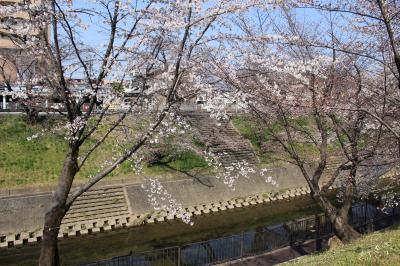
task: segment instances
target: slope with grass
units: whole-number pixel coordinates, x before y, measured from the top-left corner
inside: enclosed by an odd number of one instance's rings
[[[378,232],[364,236],[352,243],[336,249],[298,258],[292,261],[282,264],[283,265],[326,265],[324,266],[335,265],[358,265],[362,266],[367,265],[384,265],[391,266],[400,265],[400,223],[382,232]]]
[[[0,189],[5,188],[11,188],[23,186],[49,185],[54,184],[61,170],[62,165],[67,149],[66,141],[62,134],[49,133],[57,124],[61,117],[42,117],[38,124],[32,126],[27,124],[23,115],[0,115]],[[173,151],[173,156],[168,156],[168,160],[164,164],[150,165],[144,163],[143,171],[141,174],[148,176],[156,176],[160,175],[173,178],[181,171],[187,172],[207,170],[207,163],[202,157],[190,150],[183,148],[177,149],[175,144]],[[77,176],[77,180],[84,180],[90,176],[96,174],[101,168],[101,164],[107,160],[111,160],[116,153],[119,146],[117,142],[121,135],[115,134],[109,137],[106,142],[99,147],[85,164]],[[133,169],[130,162],[126,162],[113,172],[107,179],[113,178],[116,179],[135,179],[140,178]],[[82,154],[92,146],[102,135],[95,135],[86,142],[82,148]],[[30,137],[36,135],[39,136],[30,140]],[[172,151],[166,151],[171,155]],[[42,131],[43,127],[47,130]]]

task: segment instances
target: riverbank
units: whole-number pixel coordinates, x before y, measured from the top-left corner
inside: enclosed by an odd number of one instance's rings
[[[163,185],[186,210],[193,217],[217,213],[250,206],[263,205],[273,205],[279,202],[290,202],[294,205],[305,200],[311,200],[309,195],[310,190],[304,186],[298,187],[304,182],[296,167],[292,170],[278,168],[269,170],[280,185],[279,189],[266,182],[263,177],[257,176],[247,179],[241,179],[237,181],[235,190],[230,189],[221,180],[214,178],[208,178],[201,181],[197,179],[185,179],[163,183]],[[139,184],[121,184],[112,186],[96,187],[82,195],[74,204],[63,220],[59,234],[59,239],[110,231],[128,227],[133,227],[158,223],[167,223],[180,218],[163,210],[156,212],[147,200],[147,194]],[[51,198],[51,192],[28,195],[9,196],[0,198],[0,246],[4,248],[22,245],[32,245],[41,241],[43,217]],[[399,175],[397,171],[390,171],[380,178],[388,178]],[[331,187],[334,193],[335,187]],[[208,186],[204,185],[207,180]]]
[[[306,256],[293,260],[281,265],[288,266],[313,265],[317,266],[322,265],[352,265],[356,266],[371,265],[398,265],[400,261],[400,225],[396,223],[396,225],[379,232],[364,236],[357,240],[351,243],[335,249]]]
[[[270,202],[307,195],[308,191],[305,187],[294,189],[305,183],[295,169],[270,169],[272,173],[280,184],[279,188],[265,182],[264,178],[259,176],[238,180],[236,186],[236,190],[232,190],[221,181],[215,178],[191,179],[185,179],[162,182],[165,189],[194,216]],[[79,197],[65,217],[60,231],[59,238],[76,236],[127,227],[173,220],[179,218],[163,211],[155,212],[152,205],[147,201],[147,193],[141,188],[140,184],[116,184],[105,186],[98,186]],[[7,196],[0,198],[0,234],[1,238],[0,245],[4,247],[15,245],[32,244],[41,240],[43,218],[51,199],[51,192],[42,192],[34,194]]]
[[[304,197],[304,200],[292,201],[281,201],[274,204],[261,204],[219,212],[213,212],[193,217],[194,226],[187,225],[178,220],[174,220],[161,223],[148,224],[144,226],[124,228],[99,234],[90,234],[77,237],[69,237],[61,239],[59,243],[62,265],[71,265],[125,255],[131,252],[147,251],[172,246],[177,246],[240,233],[258,228],[282,223],[318,213],[320,210],[310,198]],[[23,245],[0,249],[0,261],[6,265],[36,265],[41,245]]]

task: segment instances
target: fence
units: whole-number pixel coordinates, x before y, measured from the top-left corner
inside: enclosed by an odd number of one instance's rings
[[[173,247],[140,253],[135,253],[106,260],[85,264],[85,266],[148,266],[152,265],[157,266],[167,266],[171,265],[182,266],[209,265],[267,252],[291,245],[297,245],[309,239],[320,239],[333,235],[333,229],[332,225],[324,214],[321,214],[280,225],[263,228],[241,234],[200,242],[178,247]],[[388,226],[400,216],[400,205],[390,209],[385,213],[379,210],[375,206],[364,203],[353,207],[350,217],[350,222],[356,229],[362,233],[373,230],[378,230]]]

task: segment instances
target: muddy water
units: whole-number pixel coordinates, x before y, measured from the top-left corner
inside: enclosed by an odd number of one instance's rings
[[[152,224],[148,224],[144,226],[84,236],[62,239],[59,243],[62,265],[71,265],[124,255],[130,252],[150,250],[164,247],[181,245],[239,233],[261,227],[280,223],[320,212],[309,197],[294,201],[234,209],[217,213],[194,217],[194,225],[190,226],[178,221],[174,221]],[[40,244],[32,246],[26,246],[0,249],[0,265],[37,265],[40,248]]]

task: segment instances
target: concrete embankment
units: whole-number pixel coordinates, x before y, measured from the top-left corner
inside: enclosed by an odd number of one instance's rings
[[[264,177],[252,177],[248,179],[243,178],[238,180],[234,192],[220,180],[215,178],[195,178],[164,182],[163,186],[182,204],[191,215],[200,215],[259,204],[275,204],[273,202],[297,200],[303,197],[309,197],[309,191],[296,167],[270,169],[269,175],[273,177],[279,183],[279,187],[275,187],[265,181]],[[115,184],[106,186],[99,185],[79,197],[65,217],[60,230],[59,238],[76,236],[121,228],[165,221],[179,218],[165,211],[155,212],[147,200],[147,193],[137,184]],[[42,234],[42,223],[45,212],[50,202],[51,192],[28,195],[5,196],[0,198],[0,247],[35,243],[41,240]]]
[[[145,223],[160,222],[164,220],[177,218],[165,213],[155,213],[153,208],[147,200],[147,194],[139,184],[116,184],[104,186],[100,184],[82,195],[74,204],[64,219],[59,237],[103,231],[126,226],[139,225]],[[279,184],[278,188],[266,183],[263,177],[240,178],[236,183],[235,190],[231,189],[220,180],[212,177],[199,177],[163,182],[163,185],[172,196],[194,215],[198,215],[214,211],[250,205],[242,199],[246,197],[264,193],[302,186],[304,182],[298,170],[294,168],[280,168],[270,169],[269,175],[273,177]],[[0,197],[0,246],[16,245],[26,243],[34,243],[42,238],[41,231],[44,215],[49,205],[52,191],[36,193],[32,191],[16,190],[14,196],[12,191],[7,191],[8,195]],[[20,195],[21,191],[25,194]]]

